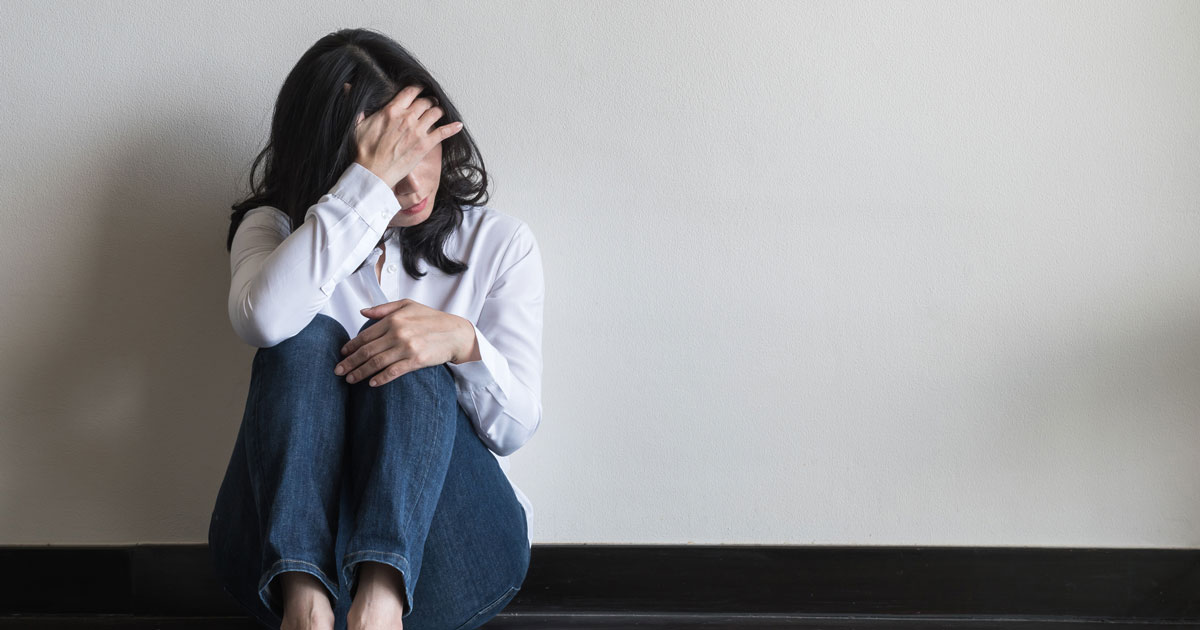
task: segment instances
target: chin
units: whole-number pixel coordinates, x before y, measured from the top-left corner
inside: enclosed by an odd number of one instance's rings
[[[389,223],[389,227],[404,227],[416,225],[428,218],[428,215],[420,215],[413,217],[405,217],[399,218],[393,223]]]

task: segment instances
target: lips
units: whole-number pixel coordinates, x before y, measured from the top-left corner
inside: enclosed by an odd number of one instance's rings
[[[414,214],[423,210],[427,204],[428,200],[428,196],[416,204],[407,208],[402,208],[402,212],[409,214]]]

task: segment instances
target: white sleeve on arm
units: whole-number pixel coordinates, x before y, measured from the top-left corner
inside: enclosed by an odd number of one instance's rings
[[[540,250],[531,230],[523,223],[515,233],[502,257],[499,273],[488,293],[474,329],[482,360],[456,364],[446,363],[455,378],[459,401],[476,427],[476,432],[489,448],[498,455],[506,456],[520,448],[533,436],[541,421],[542,338],[544,283]]]
[[[336,286],[358,268],[378,243],[390,220],[400,210],[400,204],[390,187],[370,170],[355,162],[346,169],[332,189],[306,211],[304,222],[291,234],[286,216],[276,209],[248,213],[235,234],[230,250],[231,282],[228,300],[228,314],[235,332],[245,342],[256,347],[271,347],[300,332],[326,304]]]

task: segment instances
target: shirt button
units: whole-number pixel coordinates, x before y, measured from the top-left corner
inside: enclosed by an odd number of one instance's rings
[[[388,265],[387,266],[387,271],[390,273],[394,273],[398,267],[394,264],[390,264]]]

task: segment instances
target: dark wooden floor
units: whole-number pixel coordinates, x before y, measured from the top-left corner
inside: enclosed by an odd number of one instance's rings
[[[1172,630],[1188,628],[1200,628],[1200,624],[1189,622],[1144,622],[1019,618],[967,619],[951,617],[885,617],[687,614],[638,614],[600,613],[522,614],[502,613],[482,628],[512,630],[567,628],[571,630],[616,630],[628,628],[649,628],[657,630],[695,628],[720,629],[761,628],[795,628],[809,630],[953,630]],[[0,630],[47,630],[51,629],[114,630],[262,630],[252,619],[238,617],[135,617],[123,615],[68,616],[64,615],[0,616]]]
[[[841,630],[1134,630],[1200,628],[1200,549],[976,548],[716,545],[534,545],[529,573],[519,593],[485,629],[592,630],[634,628],[787,628]],[[214,577],[208,545],[146,545],[122,547],[0,547],[0,629],[262,630]]]

